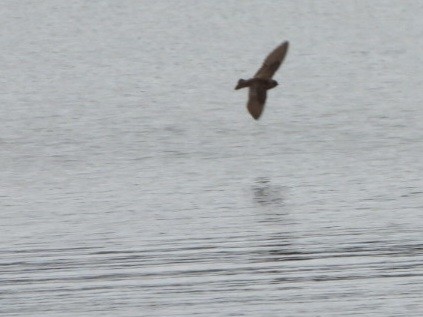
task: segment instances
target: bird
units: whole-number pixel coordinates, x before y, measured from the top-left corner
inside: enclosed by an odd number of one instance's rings
[[[285,41],[274,49],[265,59],[262,65],[252,78],[247,80],[239,79],[237,84],[235,90],[241,89],[247,87],[249,88],[249,96],[247,104],[247,108],[252,117],[256,120],[259,119],[263,111],[267,95],[267,90],[271,89],[277,86],[278,82],[272,79],[273,76],[283,62],[288,51],[289,42]]]

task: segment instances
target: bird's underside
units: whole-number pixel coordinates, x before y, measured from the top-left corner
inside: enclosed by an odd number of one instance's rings
[[[254,81],[249,87],[249,98],[247,104],[247,108],[249,112],[255,120],[259,119],[263,111],[267,95],[267,86],[268,86],[266,82],[258,81]]]
[[[276,48],[267,56],[259,70],[256,73],[253,78],[246,80],[240,79],[235,89],[239,89],[249,87],[249,98],[247,104],[247,109],[255,120],[259,119],[263,111],[267,95],[267,90],[274,88],[278,85],[277,81],[271,79],[280,66],[286,55],[289,44],[288,42],[284,42]]]

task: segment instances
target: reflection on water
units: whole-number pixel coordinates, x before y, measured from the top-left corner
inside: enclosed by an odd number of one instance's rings
[[[252,188],[254,201],[258,204],[263,206],[282,207],[284,203],[283,196],[283,186],[275,185],[271,183],[270,178],[266,177],[260,177],[256,179],[254,184]]]

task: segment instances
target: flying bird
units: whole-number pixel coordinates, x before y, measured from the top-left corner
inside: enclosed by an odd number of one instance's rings
[[[240,78],[235,88],[237,90],[242,88],[249,87],[249,98],[247,104],[247,108],[249,112],[255,120],[259,119],[263,111],[267,95],[267,90],[277,87],[278,81],[271,79],[282,63],[287,53],[289,44],[287,40],[277,47],[267,56],[259,70],[256,73],[253,78],[246,80]]]

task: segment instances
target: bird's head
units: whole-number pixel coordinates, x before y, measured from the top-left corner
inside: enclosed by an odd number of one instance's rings
[[[277,86],[278,86],[278,82],[277,81],[272,79],[272,80],[269,81],[268,89],[271,89]]]

